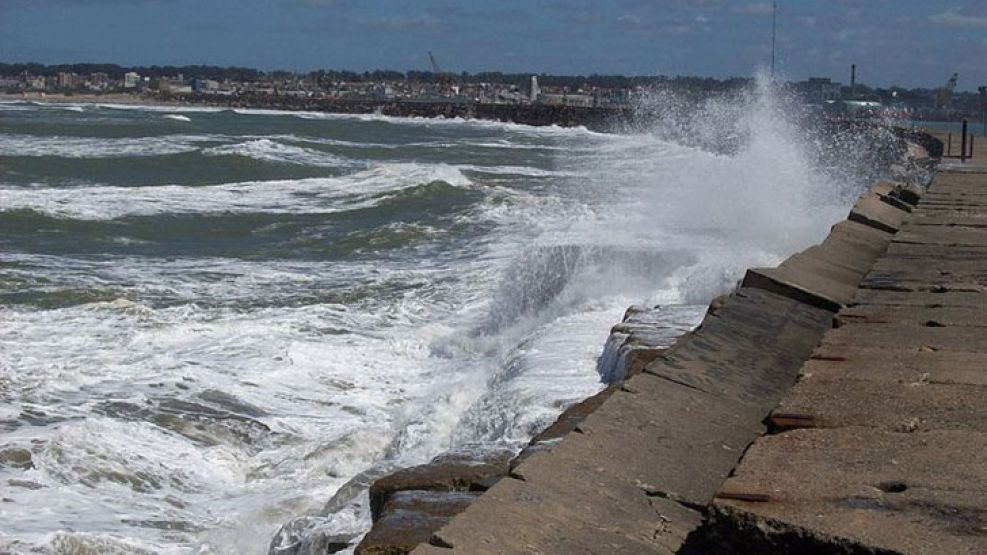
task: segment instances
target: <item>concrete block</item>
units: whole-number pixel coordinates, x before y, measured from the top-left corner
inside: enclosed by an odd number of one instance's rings
[[[867,193],[860,197],[852,208],[847,220],[866,225],[885,232],[894,233],[901,227],[902,223],[908,215],[907,211],[895,207],[881,200],[877,194]]]

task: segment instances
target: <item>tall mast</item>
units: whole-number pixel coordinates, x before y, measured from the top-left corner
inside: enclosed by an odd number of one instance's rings
[[[775,72],[776,33],[777,13],[777,2],[773,2],[772,7],[773,7],[772,22],[772,38],[771,61],[771,67],[770,74],[773,81]]]

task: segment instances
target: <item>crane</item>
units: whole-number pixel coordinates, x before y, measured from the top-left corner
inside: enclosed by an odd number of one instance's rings
[[[952,95],[958,80],[958,73],[953,73],[943,88],[939,90],[936,101],[936,106],[940,108],[949,108],[952,99]]]
[[[440,68],[434,56],[431,51],[428,51],[428,55],[432,71],[437,77],[443,75],[443,73]]]

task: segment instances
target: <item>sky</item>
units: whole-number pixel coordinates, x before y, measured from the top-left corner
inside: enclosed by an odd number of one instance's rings
[[[429,69],[427,51],[433,51],[443,71],[490,71],[574,74],[700,75],[713,77],[748,76],[770,64],[772,2],[743,0],[373,0],[0,0],[0,61],[53,63],[104,62],[125,65],[230,65],[299,71],[319,69]],[[828,77],[847,84],[851,62],[858,65],[858,81],[875,86],[940,87],[952,72],[959,72],[959,90],[974,90],[987,81],[987,0],[778,0],[777,73],[786,78]]]

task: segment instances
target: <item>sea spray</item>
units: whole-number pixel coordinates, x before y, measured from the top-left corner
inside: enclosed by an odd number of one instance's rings
[[[755,89],[702,111],[685,127],[704,139],[671,141],[663,127],[617,135],[496,123],[182,109],[191,122],[165,120],[166,109],[91,107],[77,113],[21,103],[5,113],[0,180],[0,317],[10,324],[0,329],[0,450],[30,454],[30,468],[3,466],[0,479],[12,484],[0,543],[14,550],[116,546],[168,553],[261,553],[280,524],[300,516],[276,542],[290,552],[319,537],[356,538],[370,525],[364,487],[383,471],[426,461],[446,449],[479,443],[517,447],[567,406],[602,387],[597,363],[610,328],[631,304],[683,305],[698,314],[711,297],[733,286],[745,266],[770,263],[817,238],[841,213],[858,181],[829,178],[797,124],[779,116],[776,102]],[[723,128],[730,148],[708,146]]]
[[[809,117],[795,109],[796,101],[761,77],[745,90],[696,104],[657,90],[640,101],[666,103],[650,128],[608,138],[591,151],[559,155],[557,165],[573,175],[563,184],[565,197],[590,209],[568,213],[565,219],[537,213],[537,235],[525,244],[512,244],[518,252],[504,270],[490,298],[488,313],[473,329],[452,339],[461,353],[474,353],[473,363],[486,369],[470,374],[473,394],[464,395],[462,382],[453,383],[460,401],[437,397],[461,411],[457,425],[450,428],[443,411],[440,427],[427,415],[414,421],[414,436],[433,438],[416,446],[423,456],[411,457],[415,444],[402,442],[404,460],[422,462],[438,451],[420,449],[426,445],[451,447],[474,444],[518,446],[553,419],[567,405],[597,391],[613,370],[608,364],[588,365],[588,359],[600,357],[608,327],[618,321],[626,305],[643,300],[647,305],[671,305],[669,326],[698,321],[711,297],[731,289],[748,266],[774,264],[796,250],[819,240],[880,168],[860,168],[876,159],[866,156],[847,156],[847,167],[826,165],[845,143],[823,135]],[[332,537],[357,534],[359,529],[319,525],[318,520],[307,520],[308,531],[295,538]],[[341,514],[366,514],[365,502],[356,495],[349,507],[334,504],[328,521],[336,523]],[[273,545],[291,546],[292,534],[281,534]],[[878,133],[868,138],[892,143],[894,138]],[[461,403],[473,395],[476,400],[467,406]],[[432,345],[450,356],[448,347]],[[351,525],[362,520],[346,518]]]

